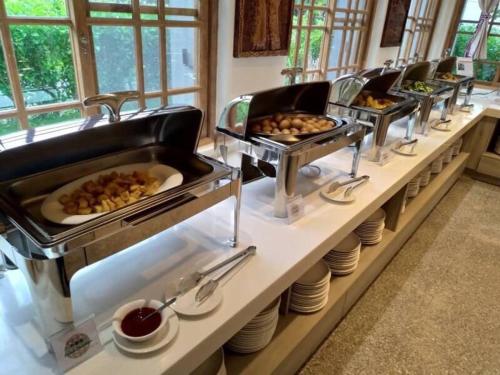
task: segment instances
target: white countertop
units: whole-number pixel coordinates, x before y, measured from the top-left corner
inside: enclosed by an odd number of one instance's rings
[[[484,97],[473,96],[474,107],[471,113],[456,112],[452,117],[451,132],[431,131],[428,137],[418,135],[417,156],[409,157],[396,155],[385,167],[362,159],[358,173],[370,175],[370,181],[358,191],[357,199],[353,204],[341,206],[327,203],[319,196],[318,189],[336,176],[347,176],[351,161],[351,151],[344,149],[315,162],[322,170],[322,175],[316,179],[300,178],[298,192],[304,195],[306,216],[291,225],[272,216],[274,181],[266,178],[244,186],[241,212],[240,249],[254,243],[258,253],[223,286],[223,303],[211,314],[198,320],[181,319],[179,333],[170,345],[154,354],[142,357],[130,357],[118,351],[112,342],[106,343],[102,352],[72,370],[70,374],[96,374],[114,372],[122,374],[134,374],[187,373],[225,342],[247,322],[333,247],[337,243],[465,132],[484,116],[500,117],[500,106],[497,94]],[[165,290],[172,290],[174,284],[186,270],[197,268],[234,251],[223,244],[223,240],[229,237],[229,214],[230,202],[224,202],[181,224],[114,256],[89,267],[73,278],[72,285],[76,321],[94,313],[98,325],[109,320],[115,308],[124,302],[138,298],[161,298]],[[2,363],[0,372],[20,374],[54,374],[54,362],[32,322],[33,309],[27,287],[19,271],[10,271],[0,282],[0,356]],[[394,137],[402,136],[404,129],[392,125],[390,135]]]

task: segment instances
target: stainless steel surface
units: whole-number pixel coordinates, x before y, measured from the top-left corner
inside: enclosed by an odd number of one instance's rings
[[[274,216],[283,218],[287,216],[286,207],[290,199],[294,197],[300,168],[316,160],[351,144],[355,144],[351,175],[356,176],[360,155],[359,151],[365,132],[364,126],[334,117],[329,116],[337,125],[333,130],[312,135],[293,143],[286,143],[274,140],[266,136],[252,135],[249,125],[256,119],[278,113],[307,113],[313,115],[325,116],[330,90],[330,82],[313,82],[282,87],[240,97],[229,103],[220,119],[216,137],[216,146],[220,151],[222,156],[227,155],[228,147],[236,141],[236,148],[239,156],[232,164],[243,169],[243,181],[251,181],[266,176],[276,178],[274,200]],[[235,111],[241,103],[246,103],[246,112],[237,120],[228,114]]]
[[[303,73],[303,68],[301,67],[296,67],[294,68],[286,68],[281,71],[281,75],[283,75],[289,78],[289,83],[292,85],[296,83],[296,76]]]
[[[453,87],[453,93],[450,99],[448,110],[449,114],[453,114],[457,103],[459,93],[462,88],[464,88],[466,92],[462,106],[469,106],[474,84],[474,77],[470,77],[454,74],[457,79],[456,81],[444,80],[439,78],[442,73],[451,73],[455,70],[456,62],[456,56],[449,57],[445,53],[445,57],[435,62],[435,68],[433,76],[433,80],[443,85],[447,85]]]
[[[104,94],[99,94],[94,96],[88,97],[83,100],[83,104],[85,107],[98,106],[104,106],[109,112],[109,122],[115,122],[120,121],[120,114],[121,108],[125,102],[131,100],[139,98],[139,91],[122,91],[120,92],[116,92]]]
[[[214,292],[217,288],[219,284],[220,280],[221,280],[232,271],[233,271],[235,267],[239,265],[244,261],[251,255],[255,255],[256,251],[256,246],[251,246],[248,252],[241,257],[231,265],[221,274],[216,277],[211,279],[206,283],[200,287],[195,296],[195,301],[201,304],[209,298]]]
[[[72,319],[72,309],[70,281],[79,270],[173,226],[228,198],[234,198],[233,231],[229,244],[236,246],[238,239],[239,213],[241,189],[241,174],[239,170],[196,153],[201,130],[202,111],[191,107],[186,107],[154,112],[147,116],[98,127],[72,132],[66,135],[9,149],[0,153],[0,163],[12,167],[0,170],[0,216],[4,215],[15,228],[0,235],[0,250],[23,271],[32,294],[44,336],[48,337],[66,326]],[[77,178],[107,168],[135,162],[145,162],[150,161],[168,164],[179,170],[185,179],[180,186],[109,213],[79,225],[64,226],[51,223],[40,214],[40,206],[46,196],[59,187]]]
[[[361,180],[361,181],[354,185],[350,186],[346,189],[344,193],[344,197],[349,197],[355,189],[359,187],[365,183],[369,180],[369,176],[363,176],[363,177]]]
[[[429,118],[433,107],[442,102],[440,121],[446,121],[450,107],[453,94],[453,88],[447,85],[440,84],[436,82],[430,81],[432,67],[430,62],[425,61],[407,65],[404,68],[400,79],[395,86],[394,91],[401,93],[416,99],[420,104],[420,110],[416,119],[416,128],[420,134],[427,135],[429,130]],[[424,82],[433,89],[432,93],[424,93],[406,89],[405,85],[415,81],[419,81]]]
[[[154,311],[144,317],[139,320],[144,321],[148,319],[154,315],[161,312],[162,311],[166,308],[173,304],[177,299],[177,297],[173,297],[168,300],[164,302],[161,306]]]
[[[206,270],[202,271],[197,271],[182,278],[181,279],[179,285],[179,293],[185,293],[189,290],[197,286],[203,278],[239,258],[245,257],[249,254],[253,254],[256,250],[256,246],[250,246],[242,251],[235,254],[221,262],[213,266]]]
[[[361,71],[355,75],[363,78],[364,86],[359,87],[359,81],[352,79],[352,75],[340,77],[332,83],[332,93],[341,93],[336,88],[341,86],[346,94],[352,96],[338,99],[338,96],[334,95],[330,97],[330,102],[329,113],[351,118],[360,124],[366,125],[373,130],[373,137],[368,156],[369,160],[376,161],[380,161],[380,150],[384,146],[386,139],[389,125],[394,122],[405,117],[408,117],[406,132],[406,139],[413,139],[415,127],[416,113],[419,108],[419,104],[417,100],[401,94],[392,93],[388,93],[401,75],[401,71],[385,67]],[[394,101],[393,105],[381,110],[353,105],[354,98],[353,91],[358,95],[362,92],[372,93],[377,97],[387,97]],[[352,91],[342,86],[349,85],[351,82],[354,86]],[[350,103],[348,106],[342,103]]]

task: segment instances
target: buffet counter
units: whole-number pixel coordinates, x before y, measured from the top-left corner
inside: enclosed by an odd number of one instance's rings
[[[163,373],[182,374],[190,372],[289,287],[292,283],[375,211],[404,188],[407,183],[457,140],[477,124],[484,116],[500,118],[500,105],[496,94],[471,101],[476,104],[470,113],[456,111],[452,118],[449,132],[430,131],[428,136],[418,135],[417,155],[412,157],[396,155],[383,166],[365,159],[360,162],[358,175],[370,175],[370,180],[359,191],[355,202],[348,205],[335,205],[327,202],[319,196],[319,189],[336,177],[346,178],[352,162],[352,150],[343,149],[314,163],[323,171],[317,179],[301,179],[296,192],[303,195],[305,215],[289,225],[287,220],[273,217],[273,203],[274,181],[268,178],[243,186],[239,249],[233,249],[224,244],[230,227],[232,202],[227,200],[166,231],[148,239],[113,257],[94,264],[75,276],[72,281],[75,321],[82,320],[92,314],[101,332],[103,351],[70,371],[71,374],[96,374],[114,372],[122,374],[159,374]],[[125,302],[138,298],[161,298],[172,289],[185,270],[197,268],[249,245],[255,245],[258,253],[223,285],[223,302],[213,313],[196,320],[180,319],[179,331],[175,340],[164,349],[146,356],[126,355],[119,351],[110,339],[109,321],[115,309]],[[18,271],[8,271],[4,279],[0,279],[0,356],[2,360],[2,372],[49,374],[55,372],[55,362],[31,321],[33,310],[27,288]],[[387,139],[404,137],[405,126],[393,126]],[[463,153],[461,160],[465,163],[467,155]],[[370,136],[364,141],[369,144]]]

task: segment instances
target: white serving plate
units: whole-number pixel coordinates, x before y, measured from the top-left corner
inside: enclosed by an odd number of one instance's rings
[[[176,169],[166,165],[157,163],[135,163],[111,168],[94,173],[76,180],[61,187],[49,195],[44,201],[41,207],[41,213],[47,219],[57,224],[70,225],[77,225],[101,216],[109,212],[87,214],[89,215],[72,215],[66,214],[63,210],[63,205],[57,201],[62,195],[67,194],[69,195],[87,181],[97,179],[99,175],[106,174],[113,172],[130,174],[134,171],[146,171],[153,177],[157,178],[160,182],[160,186],[157,193],[159,193],[175,187],[181,185],[183,180],[183,175]]]
[[[205,315],[213,311],[221,304],[223,296],[222,294],[221,287],[216,288],[212,295],[209,297],[201,304],[195,300],[196,294],[201,286],[189,291],[185,294],[177,298],[176,303],[175,301],[170,307],[179,314],[184,316],[195,317]]]

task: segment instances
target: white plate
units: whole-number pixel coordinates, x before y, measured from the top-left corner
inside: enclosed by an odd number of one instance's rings
[[[169,308],[171,314],[169,317],[167,326],[150,340],[142,342],[133,342],[121,337],[113,331],[113,340],[116,346],[126,352],[134,354],[144,354],[153,352],[164,347],[174,339],[179,329],[179,320],[174,311]]]
[[[200,288],[195,288],[191,290],[177,299],[176,302],[171,305],[171,308],[180,315],[189,316],[191,317],[204,315],[214,310],[219,306],[222,301],[223,296],[221,288],[219,285],[215,290],[211,296],[201,304],[195,301],[195,296],[199,289]]]
[[[134,171],[146,171],[153,177],[157,178],[161,184],[157,192],[159,193],[175,187],[181,185],[183,180],[183,175],[177,170],[167,165],[155,163],[137,163],[115,167],[100,171],[78,179],[63,186],[50,194],[44,201],[41,207],[41,213],[47,219],[57,224],[70,225],[76,225],[94,219],[109,212],[87,214],[89,215],[72,215],[66,214],[63,210],[63,205],[57,201],[62,195],[67,194],[69,195],[87,181],[97,179],[99,175],[106,174],[113,172],[130,174]]]
[[[328,191],[329,187],[328,185],[326,186],[320,190],[320,195],[327,200],[336,203],[345,203],[345,204],[354,202],[356,198],[355,194],[351,193],[347,198],[344,194],[347,188],[339,188],[334,191],[330,193]]]
[[[296,282],[296,284],[300,284],[300,286],[313,286],[324,283],[326,278],[329,276],[329,269],[327,264],[322,260],[320,260],[302,275]]]

